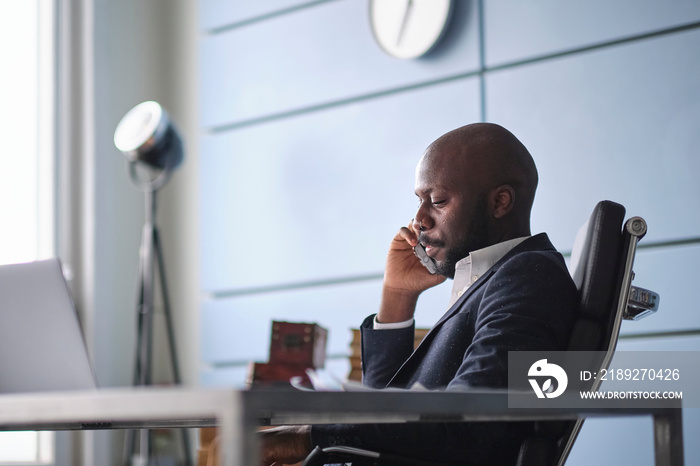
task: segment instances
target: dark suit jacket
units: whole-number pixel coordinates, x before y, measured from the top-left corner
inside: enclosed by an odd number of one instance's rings
[[[467,387],[484,387],[503,388],[507,386],[507,351],[552,351],[565,349],[571,332],[576,307],[577,291],[563,260],[544,233],[524,241],[508,253],[466,291],[434,326],[417,349],[413,352],[413,328],[390,330],[373,330],[373,316],[368,317],[362,325],[363,384],[376,388],[395,387],[408,388],[417,382],[430,389],[463,389]],[[431,460],[461,464],[513,465],[521,442],[531,428],[531,423],[473,423],[348,425],[316,426],[312,429],[312,442],[323,447],[330,445],[348,445]]]

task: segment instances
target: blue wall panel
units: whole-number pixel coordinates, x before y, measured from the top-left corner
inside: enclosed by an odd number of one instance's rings
[[[242,385],[247,361],[267,359],[271,319],[316,322],[329,328],[329,370],[342,377],[346,372],[350,330],[378,308],[383,266],[389,239],[414,214],[413,169],[425,146],[447,130],[480,119],[482,103],[486,119],[509,127],[531,150],[540,170],[540,185],[533,215],[533,232],[548,231],[558,249],[569,250],[576,232],[600,199],[613,199],[626,205],[629,216],[642,215],[650,225],[643,245],[688,238],[700,241],[700,217],[696,214],[700,193],[697,175],[700,171],[700,60],[700,2],[689,0],[593,0],[581,3],[535,0],[527,2],[459,0],[454,24],[444,43],[427,58],[402,61],[388,57],[375,45],[368,23],[368,1],[265,0],[258,2],[200,0],[202,29],[222,28],[200,40],[200,116],[203,129],[216,129],[202,139],[200,157],[201,184],[202,360],[201,383],[208,385]],[[645,320],[623,323],[620,350],[700,349],[700,321],[694,295],[694,265],[700,261],[699,243],[639,250],[635,267],[635,284],[661,293],[661,311]],[[567,465],[653,464],[652,428],[650,419],[589,419]],[[429,327],[446,310],[451,281],[423,294],[417,312],[418,326]],[[700,429],[699,410],[685,410],[686,464],[700,464],[700,450],[693,441]],[[322,286],[315,281],[344,280],[367,275],[377,279]],[[697,333],[686,338],[663,336],[677,330]],[[485,68],[480,70],[479,51],[484,52]],[[687,31],[659,32],[685,25]]]
[[[400,226],[408,224],[418,205],[413,190],[415,167],[425,147],[444,132],[478,119],[478,83],[476,79],[467,79],[346,106],[204,138],[201,148],[201,228],[202,286],[206,291],[223,290],[380,272],[383,268],[387,245]]]
[[[526,144],[535,158],[540,172],[540,184],[533,214],[533,229],[550,231],[555,245],[563,249],[570,248],[578,225],[583,223],[596,203],[605,198],[625,204],[629,214],[643,216],[650,224],[646,241],[700,236],[700,216],[690,213],[689,206],[697,206],[700,199],[700,184],[695,181],[700,165],[697,149],[700,145],[700,98],[697,85],[700,80],[700,60],[690,58],[700,47],[700,29],[597,51],[496,72],[487,76],[487,118],[507,126]]]
[[[199,381],[202,386],[209,387],[226,387],[241,388],[246,386],[246,380],[249,370],[248,366],[241,365],[239,366],[213,369],[215,368],[206,368],[201,371]]]
[[[352,339],[351,328],[359,328],[364,318],[378,311],[381,292],[381,279],[367,282],[343,284],[314,288],[299,289],[205,301],[202,308],[201,330],[202,334],[202,359],[210,363],[219,363],[235,361],[264,360],[267,356],[271,321],[276,320],[296,322],[315,322],[329,330],[327,354],[349,354],[349,346]],[[447,309],[451,284],[447,282],[421,295],[416,315],[416,324],[420,327],[431,327]]]
[[[633,465],[638,466],[654,466],[653,430],[651,418],[645,417],[630,417],[617,419],[590,419],[585,422],[565,466],[587,466],[593,463],[602,466]],[[700,351],[700,336],[682,337],[647,339],[621,340],[618,345],[619,351]],[[697,433],[700,429],[700,409],[684,409],[683,417],[685,458],[685,464],[689,465],[700,464],[700,446],[697,441]]]
[[[244,361],[262,357],[266,354],[270,320],[314,321],[330,329],[328,351],[333,354],[341,354],[347,351],[350,340],[348,329],[358,327],[363,318],[378,310],[381,280],[363,283],[304,289],[205,301],[202,311],[202,358],[209,362]],[[700,316],[695,307],[686,305],[694,300],[695,265],[700,262],[700,246],[684,246],[638,251],[634,269],[636,274],[635,285],[651,289],[661,294],[661,306],[657,313],[636,322],[624,321],[620,335],[696,330],[700,328]],[[452,281],[448,282],[427,292],[421,297],[417,312],[417,326],[429,327],[446,311]],[[668,264],[674,264],[674,273],[669,275]],[[245,333],[235,332],[231,329],[247,328]]]
[[[203,304],[201,329],[202,333],[202,359],[211,363],[231,361],[266,360],[268,355],[271,320],[317,323],[329,330],[329,340],[327,350],[329,354],[348,354],[352,327],[357,328],[365,317],[378,309],[381,282],[375,282],[329,286],[318,289],[302,289],[208,301]],[[234,329],[245,329],[241,333]]]
[[[201,29],[206,30],[224,27],[237,23],[258,19],[267,15],[276,14],[290,9],[313,5],[320,2],[317,0],[265,0],[245,1],[223,0],[199,0],[199,23]]]
[[[697,301],[697,268],[700,263],[700,244],[690,246],[657,248],[650,250],[640,250],[637,254],[634,267],[635,275],[633,285],[652,290],[660,294],[660,307],[657,313],[637,321],[624,321],[620,334],[655,333],[669,331],[677,331],[700,330],[700,313],[697,305],[689,304]]]
[[[200,79],[201,123],[207,127],[223,125],[353,97],[473,71],[478,68],[478,29],[475,23],[477,16],[470,11],[471,2],[461,3],[454,24],[441,46],[423,60],[398,60],[385,55],[374,41],[368,22],[367,1],[337,1],[324,4],[267,20],[252,27],[244,27],[203,38],[200,52],[201,68],[210,72],[202,73]]]
[[[593,0],[582,2],[564,2],[557,0],[541,0],[521,2],[509,0],[489,0],[484,2],[486,66],[492,66],[582,47],[694,22],[700,21],[700,2],[693,0]]]

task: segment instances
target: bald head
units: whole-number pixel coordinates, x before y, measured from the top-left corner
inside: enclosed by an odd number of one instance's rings
[[[439,273],[447,277],[453,277],[456,263],[473,251],[507,240],[530,235],[530,214],[538,179],[535,165],[528,151],[516,137],[501,126],[487,123],[478,123],[459,128],[440,137],[428,147],[419,162],[416,171],[415,192],[421,203],[414,217],[413,230],[419,232],[419,241],[430,250],[429,254],[436,262]]]
[[[529,220],[538,180],[538,175],[533,159],[524,145],[509,131],[501,126],[491,123],[475,123],[458,128],[445,134],[432,143],[425,152],[419,165],[440,172],[445,180],[453,185],[469,185],[474,195],[482,195],[489,190],[501,186],[511,186],[514,198],[507,216],[509,221],[517,223],[520,230],[526,223],[529,230]]]

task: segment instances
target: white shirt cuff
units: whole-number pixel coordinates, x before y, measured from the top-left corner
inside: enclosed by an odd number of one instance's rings
[[[373,325],[373,329],[378,330],[400,329],[409,327],[413,324],[414,320],[413,318],[406,321],[401,322],[387,323],[381,323],[377,321],[377,318],[375,314]]]

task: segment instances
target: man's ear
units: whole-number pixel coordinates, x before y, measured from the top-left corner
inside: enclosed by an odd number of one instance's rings
[[[489,192],[489,200],[493,215],[496,218],[502,218],[512,211],[515,204],[515,190],[509,185],[500,185]]]

